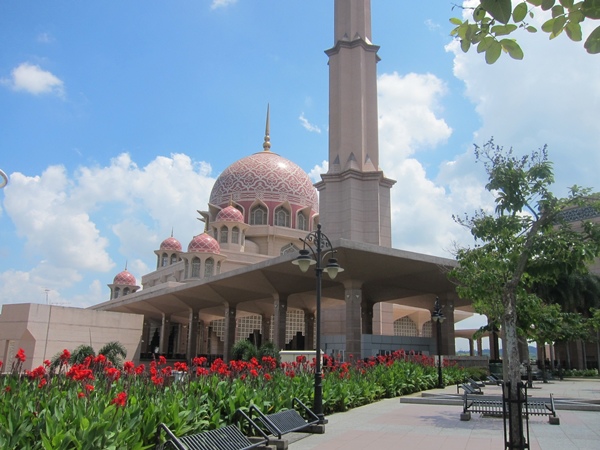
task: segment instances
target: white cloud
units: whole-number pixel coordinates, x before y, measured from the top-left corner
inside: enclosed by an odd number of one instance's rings
[[[30,177],[17,173],[11,175],[11,183],[5,191],[5,211],[17,230],[17,234],[24,239],[26,255],[23,259],[33,261],[32,269],[20,271],[9,270],[0,274],[0,304],[18,301],[36,301],[45,288],[54,290],[58,301],[76,306],[87,306],[109,299],[105,286],[126,264],[140,283],[142,275],[155,267],[154,249],[173,231],[185,248],[192,237],[202,231],[203,225],[196,220],[196,209],[205,209],[214,180],[210,176],[211,166],[202,162],[193,162],[187,155],[177,154],[166,157],[159,156],[144,167],[138,167],[126,153],[114,158],[107,167],[81,167],[72,175],[67,174],[63,166],[51,166],[39,176]],[[81,282],[88,282],[88,292],[69,296],[68,291]],[[122,260],[113,261],[111,255],[122,254]],[[100,271],[102,282],[94,278]]]
[[[47,33],[43,32],[45,33],[40,33],[37,37],[37,41],[44,44],[48,44],[54,42],[55,39],[54,38],[51,34]]]
[[[211,9],[216,9],[224,7],[227,7],[236,3],[238,1],[236,0],[213,0],[211,4]]]
[[[315,132],[319,134],[321,133],[321,130],[317,125],[311,124],[305,117],[303,112],[299,117],[301,124],[304,128],[310,132]]]
[[[321,179],[320,175],[328,172],[328,161],[324,160],[321,165],[315,165],[312,170],[308,173],[310,179],[315,183],[321,181]]]
[[[39,66],[24,62],[11,71],[11,79],[4,79],[0,80],[5,85],[16,91],[24,91],[33,95],[46,94],[54,94],[60,97],[64,96],[64,82],[48,71],[42,70]]]

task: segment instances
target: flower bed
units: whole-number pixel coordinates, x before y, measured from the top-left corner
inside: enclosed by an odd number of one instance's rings
[[[275,359],[268,357],[247,361],[231,361],[228,365],[219,359],[209,366],[204,358],[195,358],[190,368],[186,363],[176,363],[170,367],[162,357],[146,366],[127,361],[119,368],[115,367],[102,355],[86,358],[82,364],[69,364],[70,354],[66,349],[59,359],[60,363],[52,370],[50,361],[31,371],[21,371],[26,354],[20,349],[11,365],[10,371],[0,378],[0,448],[55,449],[144,449],[153,447],[156,426],[163,421],[177,435],[217,428],[233,422],[236,410],[253,404],[268,414],[289,407],[292,398],[297,397],[306,404],[312,403],[315,364],[301,357],[294,363],[278,365]],[[432,358],[400,352],[372,359],[342,362],[324,356],[323,369],[323,397],[325,414],[332,414],[379,400],[431,388],[437,384],[437,374]],[[445,383],[456,383],[465,376],[461,368],[445,367],[444,371]]]

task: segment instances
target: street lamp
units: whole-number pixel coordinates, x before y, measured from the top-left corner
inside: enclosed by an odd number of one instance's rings
[[[5,172],[3,172],[0,168],[0,189],[5,187],[7,185],[8,181],[8,177]]]
[[[444,388],[442,373],[442,362],[441,347],[442,343],[441,334],[441,323],[446,319],[442,312],[442,308],[440,305],[438,296],[436,298],[434,308],[431,314],[432,321],[436,323],[437,344],[438,362],[438,388]]]
[[[304,238],[299,238],[303,243],[303,249],[299,251],[299,256],[291,263],[298,266],[302,272],[307,272],[310,266],[316,265],[315,270],[316,278],[316,356],[313,411],[319,419],[319,424],[324,424],[322,382],[321,353],[321,300],[322,272],[325,271],[332,280],[337,276],[337,274],[345,270],[338,265],[336,258],[330,257],[328,260],[327,265],[323,268],[323,259],[328,256],[332,256],[335,252],[329,239],[326,235],[321,232],[321,225],[318,223],[316,231],[311,232]]]

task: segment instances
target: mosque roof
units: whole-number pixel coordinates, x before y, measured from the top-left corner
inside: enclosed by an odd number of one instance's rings
[[[175,238],[172,236],[163,241],[160,245],[160,250],[173,251],[180,251],[182,250],[182,246],[180,242]]]
[[[236,208],[234,206],[230,205],[220,211],[219,212],[216,217],[216,222],[244,222],[243,214]]]
[[[136,286],[137,284],[135,277],[126,269],[116,275],[113,281],[113,284],[118,285],[123,285]]]
[[[218,242],[211,236],[205,232],[201,234],[196,236],[189,242],[188,248],[188,252],[200,252],[209,253],[220,254],[220,247]]]

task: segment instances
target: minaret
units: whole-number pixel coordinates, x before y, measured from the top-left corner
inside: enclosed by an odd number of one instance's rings
[[[371,0],[335,0],[334,21],[334,47],[325,52],[329,57],[329,170],[315,186],[320,193],[320,221],[326,234],[333,239],[338,238],[384,246],[391,247],[391,212],[390,189],[396,181],[385,178],[379,166],[377,95],[377,80],[376,65],[379,59],[377,52],[379,47],[371,43]]]

